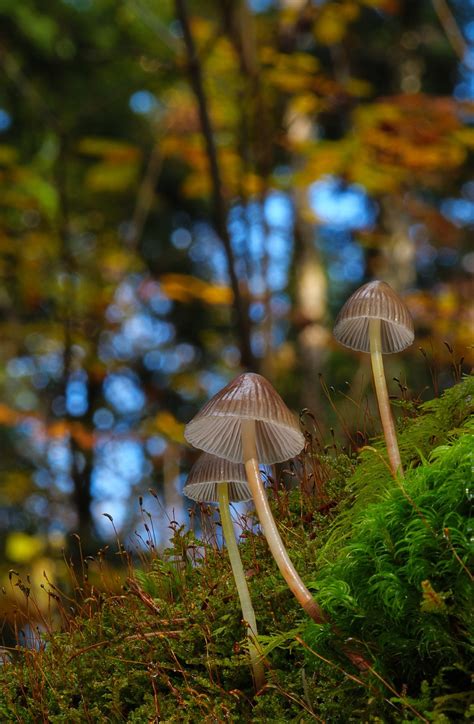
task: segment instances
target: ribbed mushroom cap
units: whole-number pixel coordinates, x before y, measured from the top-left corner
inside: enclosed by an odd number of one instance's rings
[[[409,310],[401,299],[389,285],[382,281],[374,281],[360,287],[346,302],[340,311],[335,323],[333,333],[335,338],[343,345],[357,351],[370,352],[369,337],[369,321],[373,319],[381,319],[381,334],[382,352],[386,354],[398,352],[411,345],[414,339],[414,331],[413,322]]]
[[[252,496],[246,477],[244,464],[229,461],[207,453],[203,453],[191,469],[188,476],[187,483],[183,491],[186,496],[198,502],[218,502],[217,488],[219,483],[228,482],[229,501],[236,502],[251,500]]]
[[[243,462],[240,419],[256,419],[256,444],[259,461],[268,464],[284,461],[297,455],[304,447],[304,438],[294,417],[272,385],[263,376],[253,373],[245,373],[236,378],[214,396],[188,424],[185,429],[185,437],[192,445],[205,451],[234,462]]]

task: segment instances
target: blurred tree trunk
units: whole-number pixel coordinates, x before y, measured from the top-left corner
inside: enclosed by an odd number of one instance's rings
[[[380,202],[381,209],[380,220],[383,231],[383,243],[376,247],[371,249],[366,260],[366,280],[381,279],[387,282],[400,292],[416,284],[416,268],[415,245],[410,236],[410,223],[414,223],[404,206],[404,201],[395,195],[390,195],[382,198]]]
[[[72,497],[73,499],[77,516],[77,532],[81,540],[81,545],[85,555],[96,553],[96,537],[93,530],[91,508],[92,499],[91,486],[91,479],[93,468],[93,461],[92,454],[83,450],[73,441],[71,441],[71,452],[74,458],[72,466],[72,476],[74,488]]]
[[[295,197],[295,224],[294,235],[295,241],[294,264],[294,314],[297,332],[297,357],[301,382],[300,403],[302,407],[309,407],[317,416],[321,414],[321,389],[318,376],[323,370],[328,356],[328,346],[330,342],[330,334],[326,326],[327,304],[327,282],[323,264],[315,243],[315,226],[304,219],[304,210],[302,200]]]
[[[73,481],[74,488],[72,497],[75,505],[77,520],[77,532],[80,537],[84,555],[95,555],[100,542],[93,520],[91,506],[93,499],[91,487],[92,483],[92,475],[94,468],[94,447],[90,444],[80,444],[71,437],[71,451],[73,458],[71,474]],[[88,376],[87,391],[88,406],[87,411],[81,419],[81,424],[85,427],[86,434],[94,430],[93,416],[98,407],[102,392],[102,380],[96,380]]]
[[[74,436],[72,426],[76,420],[67,409],[67,390],[74,371],[73,346],[73,331],[76,320],[76,287],[78,271],[71,250],[71,229],[69,203],[69,195],[68,142],[65,136],[58,133],[59,151],[56,169],[56,188],[58,199],[58,212],[57,225],[61,248],[60,263],[63,276],[63,294],[60,315],[63,327],[63,368],[62,391],[64,402],[64,417],[67,425],[71,460],[69,473],[73,484],[72,498],[77,518],[77,530],[83,555],[96,553],[96,538],[93,529],[91,506],[92,501],[91,480],[93,465],[93,451],[80,446]],[[93,430],[93,421],[92,417],[93,399],[99,393],[97,389],[93,392],[88,380],[87,398],[88,402],[88,411],[86,416],[82,417],[82,423]],[[72,545],[71,554],[73,561],[78,553],[76,545]]]

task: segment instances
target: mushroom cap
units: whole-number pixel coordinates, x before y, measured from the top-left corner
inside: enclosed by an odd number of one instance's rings
[[[192,445],[205,451],[234,462],[243,462],[243,456],[241,436],[241,419],[252,419],[256,421],[256,445],[259,462],[268,464],[284,461],[297,455],[304,447],[304,438],[294,417],[272,385],[261,375],[253,373],[244,373],[236,378],[214,396],[188,424],[185,429],[185,437]]]
[[[414,331],[413,322],[409,310],[402,300],[386,282],[376,280],[362,286],[347,300],[337,316],[333,332],[335,338],[343,345],[357,351],[370,352],[369,333],[369,321],[373,319],[381,319],[381,336],[382,352],[386,354],[399,352],[412,344],[414,339]]]
[[[188,476],[187,483],[183,491],[186,496],[198,502],[218,502],[218,483],[228,482],[229,501],[236,502],[251,500],[252,496],[246,477],[244,464],[229,461],[207,453],[203,453],[191,469]]]

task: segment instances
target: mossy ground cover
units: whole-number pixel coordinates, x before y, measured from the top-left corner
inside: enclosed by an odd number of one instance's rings
[[[470,692],[470,643],[472,639],[472,575],[469,568],[469,505],[472,488],[474,379],[468,378],[438,399],[409,410],[400,431],[400,447],[407,474],[402,482],[391,479],[380,441],[357,456],[313,452],[309,438],[307,454],[293,470],[294,485],[290,492],[282,488],[273,491],[272,502],[282,535],[297,569],[331,618],[331,626],[310,623],[286,588],[262,538],[249,522],[240,543],[265,655],[267,684],[256,697],[254,693],[237,597],[225,551],[174,523],[170,548],[158,554],[150,540],[149,551],[137,564],[121,547],[117,554],[122,586],[106,586],[103,573],[105,564],[101,554],[73,572],[74,590],[67,595],[50,585],[51,620],[44,615],[40,647],[12,649],[2,665],[0,683],[0,721],[35,722],[251,722],[466,721],[474,715]],[[40,621],[34,601],[28,600],[31,621]],[[348,654],[360,653],[360,667],[349,661]],[[201,511],[209,526],[211,512]]]

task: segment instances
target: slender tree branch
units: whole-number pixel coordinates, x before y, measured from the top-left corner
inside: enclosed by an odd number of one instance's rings
[[[453,49],[462,62],[465,58],[467,45],[461,32],[457,24],[454,16],[446,0],[432,0],[433,7]]]
[[[161,137],[153,148],[142,180],[139,187],[130,227],[130,232],[127,237],[126,241],[129,248],[134,249],[138,247],[148,217],[153,203],[155,191],[155,186],[161,171],[163,162],[163,156],[161,150]]]
[[[256,361],[251,349],[250,338],[250,326],[247,311],[247,304],[242,295],[235,267],[235,259],[227,226],[227,206],[222,191],[221,178],[217,155],[217,151],[203,81],[201,65],[197,53],[189,22],[185,0],[176,0],[175,4],[177,16],[181,25],[187,56],[189,80],[197,102],[202,133],[205,141],[212,187],[213,211],[215,229],[222,242],[227,259],[228,271],[234,298],[234,303],[240,340],[241,362],[244,367],[250,370],[256,370]]]
[[[263,234],[263,247],[260,262],[260,271],[265,287],[261,295],[261,300],[265,308],[264,318],[260,326],[264,341],[264,355],[260,366],[263,374],[271,379],[273,367],[273,351],[272,347],[273,313],[271,302],[272,297],[269,284],[268,271],[270,259],[269,246],[270,242],[268,222],[266,222],[264,210],[270,187],[269,179],[274,160],[274,121],[264,97],[261,74],[261,69],[258,56],[254,17],[249,9],[247,0],[222,0],[221,7],[223,28],[233,46],[239,63],[240,73],[244,83],[239,102],[241,116],[240,131],[240,146],[243,163],[242,170],[243,174],[253,171],[258,175],[261,186],[255,197],[258,201],[260,209],[260,222]],[[245,185],[241,184],[240,194],[246,209],[249,200]]]

